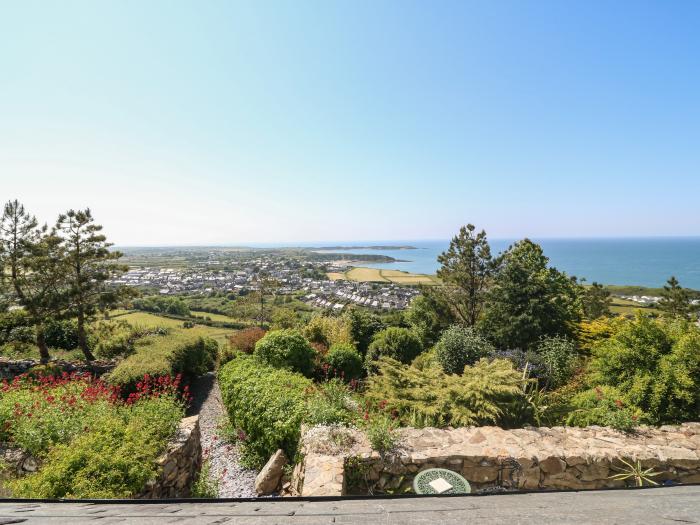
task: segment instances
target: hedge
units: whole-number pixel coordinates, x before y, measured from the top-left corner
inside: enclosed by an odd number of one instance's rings
[[[244,463],[252,467],[261,467],[277,449],[282,448],[289,458],[294,458],[300,436],[300,427],[306,413],[306,394],[314,387],[312,381],[297,373],[273,367],[250,355],[238,354],[234,359],[221,368],[218,376],[224,405],[227,410],[233,428],[240,430],[245,434],[242,450]]]
[[[142,380],[145,375],[160,376],[181,374],[192,377],[203,374],[214,368],[218,351],[218,343],[212,339],[192,334],[177,332],[164,336],[149,336],[137,341],[136,352],[122,361],[109,375],[108,379],[110,383],[119,385],[126,390],[132,390],[138,381]]]

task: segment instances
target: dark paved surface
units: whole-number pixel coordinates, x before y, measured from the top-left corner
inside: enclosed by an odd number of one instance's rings
[[[107,524],[118,523],[159,524],[181,523],[245,525],[300,524],[316,525],[323,524],[431,524],[597,524],[700,524],[700,485],[640,490],[496,495],[480,497],[345,500],[341,501],[282,501],[150,504],[26,503],[0,503],[0,525],[14,523],[37,524],[82,523]]]

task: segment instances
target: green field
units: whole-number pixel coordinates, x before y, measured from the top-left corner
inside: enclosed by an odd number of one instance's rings
[[[189,334],[199,335],[212,338],[221,344],[226,343],[227,337],[235,332],[235,330],[201,325],[195,325],[193,328],[183,329],[183,321],[159,316],[151,313],[138,311],[116,311],[112,313],[111,318],[124,320],[135,326],[140,326],[149,328],[162,327],[180,330]],[[219,316],[225,318],[231,320],[225,316]],[[215,314],[206,314],[209,315],[217,315]]]
[[[344,279],[359,282],[389,282],[397,284],[414,285],[422,284],[429,285],[439,284],[439,280],[434,275],[417,274],[396,270],[390,270],[359,267],[355,267],[343,273],[333,272],[327,274],[328,278],[332,280]]]

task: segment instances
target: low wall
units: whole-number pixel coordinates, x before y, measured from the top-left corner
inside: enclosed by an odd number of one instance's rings
[[[52,360],[46,365],[57,369],[62,372],[73,373],[73,372],[84,373],[89,373],[95,375],[100,376],[112,370],[115,367],[116,361],[94,361],[90,364],[83,362],[76,363],[60,360]],[[0,380],[5,379],[10,380],[17,376],[31,371],[31,369],[37,366],[43,366],[38,360],[30,359],[22,359],[14,360],[0,357]]]
[[[443,430],[433,428],[401,430],[401,444],[395,453],[382,456],[371,448],[362,432],[347,430],[344,439],[322,439],[315,428],[313,441],[305,439],[303,444],[304,464],[297,474],[302,496],[382,492],[403,493],[409,488],[416,473],[427,468],[440,467],[458,472],[470,482],[473,491],[516,489],[591,489],[625,486],[627,482],[609,478],[625,466],[618,459],[640,461],[644,468],[652,468],[660,474],[651,478],[658,483],[700,483],[700,422],[657,428],[643,427],[633,434],[626,434],[604,427],[575,428],[571,427],[535,428],[504,430],[497,427],[460,428]],[[345,443],[341,451],[332,443]]]
[[[177,434],[171,441],[166,450],[158,460],[158,465],[162,468],[158,477],[147,484],[143,492],[135,497],[141,499],[152,499],[189,497],[191,493],[191,487],[201,468],[202,458],[201,439],[199,423],[199,416],[194,416],[183,419],[180,423]]]

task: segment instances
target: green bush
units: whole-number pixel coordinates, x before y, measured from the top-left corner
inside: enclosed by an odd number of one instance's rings
[[[14,497],[27,498],[90,498],[100,499],[129,498],[138,494],[149,480],[157,476],[157,459],[164,449],[183,414],[182,405],[171,395],[139,401],[132,406],[121,406],[88,422],[86,431],[69,442],[56,445],[47,453],[40,471],[7,483]]]
[[[108,380],[113,384],[119,385],[126,390],[132,390],[136,383],[146,375],[155,376],[161,376],[182,374],[191,377],[201,375],[214,368],[218,351],[218,343],[214,340],[193,334],[177,332],[166,336],[148,336],[136,342],[136,352],[122,361],[108,376]]]
[[[390,327],[377,333],[374,337],[368,349],[366,357],[366,365],[368,370],[372,368],[374,362],[381,357],[388,357],[406,364],[410,363],[423,350],[421,342],[418,336],[410,329],[395,327]]]
[[[537,369],[537,374],[541,385],[551,389],[557,388],[565,384],[572,376],[575,370],[578,359],[574,342],[569,338],[561,336],[543,337],[537,346],[534,356],[535,366]]]
[[[700,329],[691,323],[684,321],[653,320],[640,315],[634,321],[625,323],[609,338],[598,343],[592,349],[593,357],[591,361],[587,381],[592,386],[609,386],[619,389],[621,401],[627,406],[641,410],[652,424],[675,423],[697,419],[700,409]]]
[[[508,420],[523,419],[513,411],[521,410],[523,405],[522,376],[508,360],[481,360],[474,365],[465,367],[462,375],[446,374],[438,367],[427,367],[422,370],[404,365],[393,359],[383,357],[378,363],[378,373],[370,376],[365,396],[371,402],[395,414],[401,423],[412,426],[433,426],[437,427],[500,424]]]
[[[288,368],[309,377],[313,374],[315,352],[307,340],[297,330],[275,330],[269,332],[256,343],[254,353],[260,360],[278,368]]]
[[[44,335],[46,344],[52,348],[57,348],[67,350],[71,350],[78,347],[78,339],[77,322],[73,320],[57,320],[53,319],[44,324]]]
[[[245,434],[245,439],[242,445],[243,461],[246,465],[259,468],[278,448],[282,448],[290,459],[295,457],[300,435],[300,426],[307,413],[306,400],[307,393],[313,388],[313,383],[302,375],[286,370],[273,367],[254,356],[239,354],[219,370],[219,380],[223,402],[233,427],[242,430]]]
[[[608,386],[601,386],[581,392],[572,397],[570,404],[571,412],[567,415],[565,421],[567,425],[583,427],[593,425],[607,426],[622,431],[630,431],[647,417],[637,408],[625,406],[622,400],[622,394],[618,389]]]
[[[489,342],[472,328],[462,326],[458,325],[454,325],[443,332],[435,348],[435,356],[445,373],[454,374],[461,374],[467,365],[472,365],[482,358],[491,355],[495,349]]]
[[[363,372],[363,362],[360,353],[351,345],[347,343],[336,343],[330,347],[328,354],[325,357],[325,362],[328,367],[330,373],[341,377],[347,381],[360,378]]]
[[[317,425],[348,425],[355,421],[357,417],[357,411],[358,405],[352,398],[347,386],[341,380],[336,378],[329,381],[318,386],[308,400],[308,406],[307,415],[305,422],[312,426]]]

